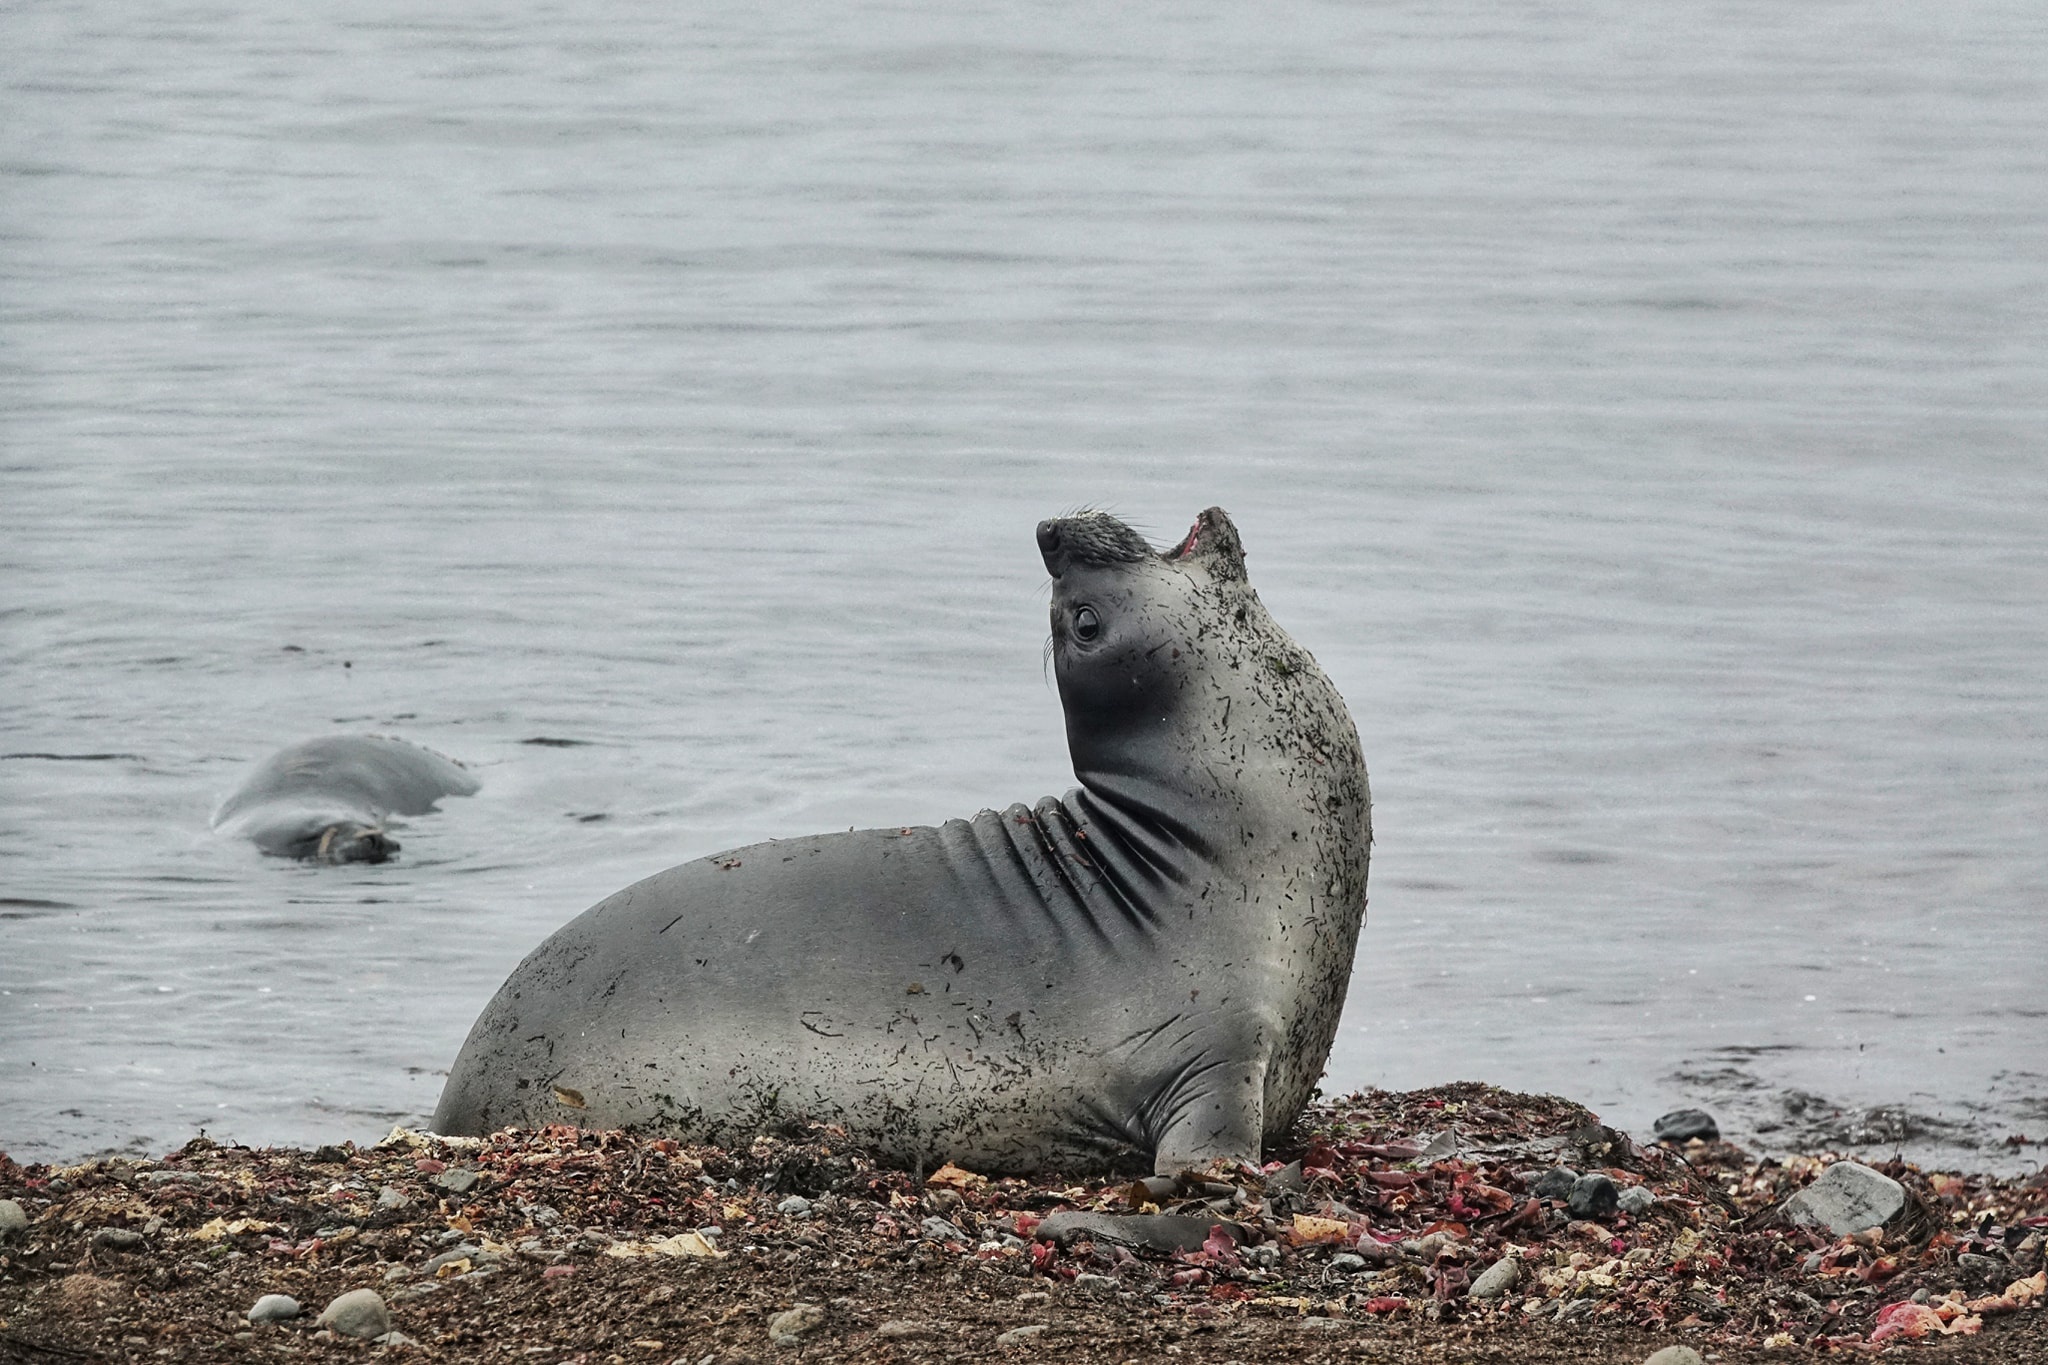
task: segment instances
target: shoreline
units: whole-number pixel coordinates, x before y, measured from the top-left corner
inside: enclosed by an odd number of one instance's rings
[[[1056,1351],[1073,1359],[1640,1361],[1674,1344],[1723,1361],[1842,1358],[1903,1348],[1958,1362],[2048,1358],[2048,1173],[2002,1177],[1852,1162],[1898,1202],[1874,1230],[1803,1227],[1787,1202],[1836,1162],[1826,1154],[1761,1159],[1719,1141],[1643,1147],[1569,1101],[1465,1084],[1319,1101],[1261,1167],[1214,1168],[1169,1182],[1120,1176],[992,1178],[948,1166],[924,1175],[887,1169],[818,1127],[731,1150],[562,1127],[465,1141],[397,1130],[374,1147],[228,1148],[201,1136],[157,1160],[103,1159],[65,1167],[0,1162],[0,1201],[13,1200],[26,1226],[0,1233],[0,1360],[293,1360],[360,1353],[409,1360],[743,1365],[765,1359],[997,1359]],[[375,1293],[396,1337],[360,1341],[315,1319],[340,1294]],[[287,1294],[302,1312],[256,1325],[246,1316],[263,1294]]]

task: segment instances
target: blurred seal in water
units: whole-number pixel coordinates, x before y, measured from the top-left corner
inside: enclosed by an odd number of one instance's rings
[[[383,736],[337,736],[310,740],[284,749],[258,765],[213,814],[213,828],[251,839],[267,854],[336,863],[386,861],[401,847],[382,828],[391,815],[417,815],[431,810],[442,796],[474,794],[478,781],[457,762],[423,747]]]
[[[615,894],[557,932],[520,965],[481,1014],[453,1066],[432,1125],[443,1134],[480,1134],[505,1125],[625,1126],[729,1143],[795,1120],[826,1121],[904,1165],[948,1159],[985,1172],[1149,1166],[1165,1174],[1216,1158],[1251,1159],[1290,1126],[1320,1076],[1338,1023],[1366,905],[1371,799],[1355,729],[1336,688],[1268,614],[1248,582],[1238,533],[1221,509],[1206,510],[1180,544],[1161,554],[1117,519],[1098,512],[1041,523],[1037,542],[1052,579],[1053,656],[1078,791],[934,827],[874,829],[759,844],[679,866]]]

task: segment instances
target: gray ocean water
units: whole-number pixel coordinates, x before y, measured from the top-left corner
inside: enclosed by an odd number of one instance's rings
[[[936,820],[1069,787],[1033,524],[1084,504],[1113,508],[1168,542],[1210,503],[1237,518],[1262,597],[1347,694],[1377,796],[1373,899],[1329,1085],[1413,1086],[1466,1077],[1570,1095],[1639,1132],[1663,1109],[1701,1102],[1746,1142],[1857,1141],[1930,1159],[2033,1164],[2048,1133],[2048,12],[2033,0],[1928,3],[820,6],[248,4],[37,3],[0,11],[0,1148],[25,1161],[176,1144],[197,1129],[248,1142],[365,1140],[426,1115],[471,1019],[513,964],[558,924],[627,882],[693,856],[776,835]],[[393,865],[309,869],[210,836],[206,817],[251,763],[291,740],[365,730],[408,736],[472,764],[484,790],[408,825]]]

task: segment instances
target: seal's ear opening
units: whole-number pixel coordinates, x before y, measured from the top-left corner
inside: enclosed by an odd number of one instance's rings
[[[1244,564],[1245,554],[1237,530],[1226,512],[1221,507],[1210,507],[1199,514],[1186,538],[1164,556],[1168,561],[1202,565],[1215,579],[1244,580],[1247,576]]]

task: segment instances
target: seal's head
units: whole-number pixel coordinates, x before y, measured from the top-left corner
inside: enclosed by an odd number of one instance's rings
[[[322,830],[312,848],[302,856],[325,863],[338,864],[353,862],[380,863],[387,861],[402,847],[381,829],[352,822],[344,822],[328,826]]]
[[[1187,536],[1167,552],[1155,551],[1138,533],[1108,513],[1089,512],[1039,523],[1037,540],[1053,583],[1051,622],[1055,670],[1079,764],[1083,737],[1099,730],[1149,726],[1170,720],[1201,657],[1222,633],[1246,625],[1254,598],[1246,579],[1243,550],[1234,526],[1220,507],[1202,511]]]
[[[1244,840],[1248,829],[1268,823],[1291,839],[1305,836],[1299,812],[1310,811],[1319,823],[1340,807],[1355,811],[1363,848],[1368,800],[1355,730],[1339,694],[1315,663],[1268,614],[1247,579],[1242,541],[1226,512],[1213,507],[1201,513],[1184,539],[1160,552],[1118,519],[1098,511],[1042,522],[1036,538],[1053,581],[1051,612],[1054,664],[1076,776],[1091,794],[1194,828],[1216,826],[1201,837]]]

